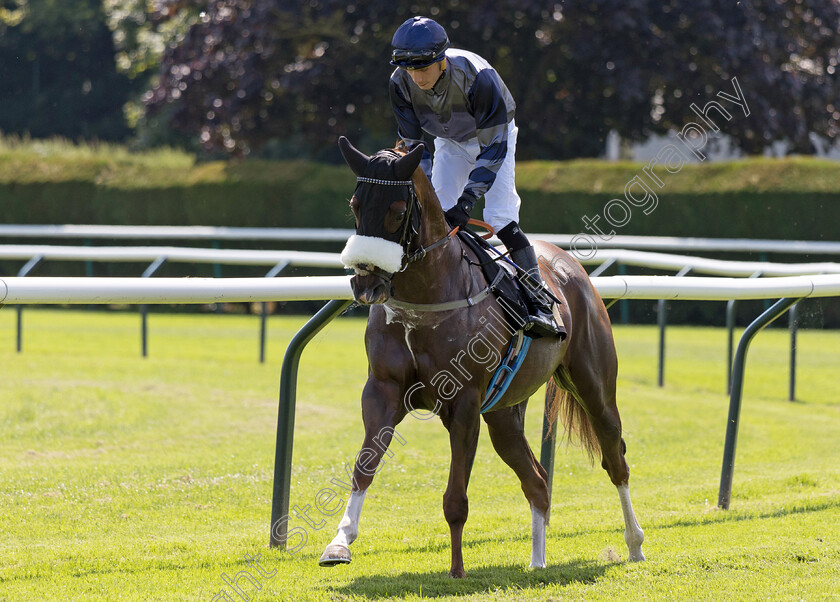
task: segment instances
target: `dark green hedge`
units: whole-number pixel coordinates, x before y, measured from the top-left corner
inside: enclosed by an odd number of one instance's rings
[[[352,223],[346,203],[354,188],[354,179],[346,167],[293,162],[209,163],[181,169],[108,162],[105,158],[95,162],[51,161],[36,158],[13,165],[0,154],[0,206],[4,223],[262,226],[287,227],[350,227]],[[618,234],[823,240],[838,239],[840,218],[840,163],[803,159],[777,160],[760,159],[723,164],[687,165],[675,175],[658,168],[664,185],[656,190],[659,205],[647,215],[635,207],[627,225],[615,229]],[[623,197],[625,185],[637,175],[643,176],[642,164],[577,161],[560,163],[532,162],[518,166],[518,186],[522,199],[521,220],[526,231],[574,233],[584,231],[583,217],[602,213],[609,200]],[[608,228],[603,216],[599,225]]]
[[[347,167],[291,162],[210,163],[167,166],[152,162],[110,161],[106,156],[81,160],[0,155],[0,214],[4,223],[40,224],[208,225],[258,227],[353,227],[346,201],[353,193],[354,179]],[[635,207],[627,225],[614,229],[618,234],[671,236],[821,240],[840,240],[840,163],[809,159],[757,159],[719,164],[686,165],[675,175],[657,168],[665,185],[656,189],[659,205],[647,215]],[[642,164],[576,161],[559,163],[529,162],[518,165],[517,183],[522,200],[521,221],[526,232],[577,233],[584,231],[583,217],[601,214],[609,200],[623,197],[625,185],[642,172]],[[722,323],[722,310],[715,303],[695,304],[674,303],[672,313],[673,322]],[[837,299],[810,302],[818,326],[840,321]],[[786,261],[840,261],[837,257],[774,254],[750,257],[741,254],[718,257]],[[633,302],[628,310],[631,321],[654,321],[654,303]],[[141,266],[96,266],[95,273],[136,275]],[[80,272],[87,267],[53,264],[37,268],[40,274]],[[319,246],[296,242],[285,247],[339,251],[340,246]],[[761,308],[759,303],[743,303],[741,322]],[[158,275],[178,275],[188,268],[166,265]],[[194,275],[209,275],[210,266],[195,266]],[[265,242],[242,246],[283,248],[278,244]],[[261,269],[237,270],[236,274],[261,275]],[[5,274],[20,267],[3,265]],[[602,214],[600,226],[610,231]]]

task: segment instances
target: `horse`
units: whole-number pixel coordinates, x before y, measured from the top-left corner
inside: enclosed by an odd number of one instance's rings
[[[338,147],[358,181],[349,205],[357,224],[341,256],[346,266],[354,270],[351,285],[356,302],[370,307],[364,341],[370,370],[361,398],[365,434],[362,448],[355,460],[350,494],[335,537],[326,547],[318,563],[325,567],[351,562],[349,546],[357,538],[363,501],[381,460],[393,438],[406,444],[395,428],[408,415],[428,417],[434,411],[450,434],[451,462],[448,482],[442,501],[451,540],[450,577],[465,577],[461,538],[468,513],[467,489],[480,431],[480,416],[485,420],[494,449],[517,476],[532,512],[531,568],[544,568],[546,535],[550,502],[547,474],[534,455],[523,431],[527,399],[548,381],[547,416],[553,423],[562,412],[568,436],[574,433],[591,456],[600,451],[601,463],[618,492],[625,525],[624,536],[631,561],[645,560],[641,547],[645,536],[634,515],[629,492],[629,470],[624,457],[626,450],[616,399],[617,357],[606,307],[579,262],[558,247],[539,241],[535,243],[543,279],[559,302],[553,309],[566,330],[566,336],[534,338],[522,365],[492,412],[479,413],[493,367],[504,354],[514,331],[506,321],[505,310],[489,289],[473,255],[452,234],[431,184],[421,167],[422,144],[409,152],[398,147],[367,156],[341,136]]]

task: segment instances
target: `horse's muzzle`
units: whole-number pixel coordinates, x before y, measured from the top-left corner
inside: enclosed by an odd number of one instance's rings
[[[391,285],[390,280],[373,273],[368,273],[363,275],[357,274],[350,281],[355,301],[363,305],[372,305],[384,303],[390,298],[390,291]]]

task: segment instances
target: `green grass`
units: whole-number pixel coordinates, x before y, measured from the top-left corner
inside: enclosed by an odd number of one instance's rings
[[[335,531],[339,517],[309,511],[318,529],[294,518],[290,524],[307,530],[308,540],[295,554],[267,548],[280,365],[286,344],[305,318],[271,318],[266,364],[257,363],[257,318],[225,315],[150,315],[149,358],[140,359],[137,314],[28,309],[24,314],[24,352],[14,352],[15,312],[6,306],[0,318],[0,600],[147,600],[210,599],[220,591],[240,600],[221,578],[250,569],[243,556],[261,554],[260,591],[244,580],[239,583],[252,600],[346,600],[443,598],[460,600],[835,599],[840,588],[840,398],[836,378],[840,349],[840,332],[802,331],[799,337],[798,403],[787,402],[787,332],[773,329],[758,334],[749,356],[731,511],[715,509],[728,401],[724,391],[725,332],[719,329],[669,328],[665,389],[656,387],[657,331],[652,327],[616,327],[621,370],[619,392],[635,510],[646,534],[647,563],[627,564],[619,500],[605,473],[576,449],[558,448],[546,570],[529,570],[531,516],[514,475],[494,454],[483,429],[470,488],[470,516],[465,533],[466,580],[449,580],[449,533],[440,508],[449,462],[447,434],[437,420],[423,422],[409,418],[398,428],[407,445],[396,445],[367,496],[352,565],[320,569],[316,560]],[[358,397],[366,375],[361,319],[341,318],[316,337],[304,353],[300,371],[291,504],[314,505],[317,493],[343,477],[363,438]],[[529,408],[529,438],[538,445],[541,402]]]

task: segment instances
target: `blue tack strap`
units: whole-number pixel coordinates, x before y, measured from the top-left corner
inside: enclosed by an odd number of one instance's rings
[[[521,329],[512,340],[505,358],[499,365],[490,381],[480,410],[482,414],[492,409],[501,399],[524,361],[533,338],[524,335]]]

